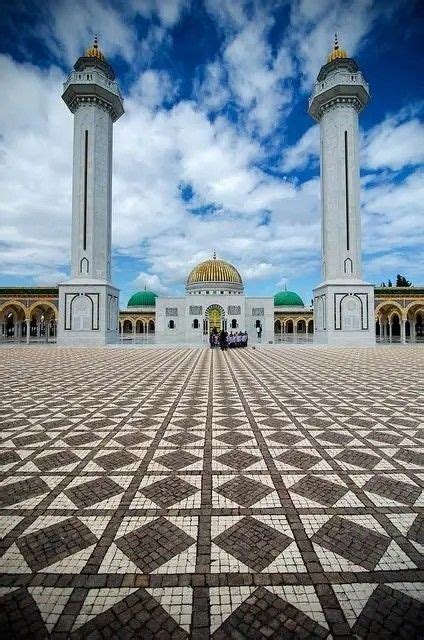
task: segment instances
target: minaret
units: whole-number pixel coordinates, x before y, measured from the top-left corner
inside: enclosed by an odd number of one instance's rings
[[[374,286],[362,281],[359,138],[358,114],[367,104],[370,98],[369,89],[356,63],[339,45],[336,34],[333,50],[318,75],[309,104],[309,113],[320,125],[321,202],[322,220],[322,271],[323,281],[314,291],[314,333],[316,342],[331,344],[373,344],[375,340],[374,309]]]
[[[93,45],[75,63],[74,68],[64,86],[63,99],[74,116],[73,163],[71,275],[71,280],[59,285],[60,325],[58,331],[58,343],[63,344],[75,344],[100,345],[116,341],[118,336],[119,291],[111,285],[111,205],[112,183],[112,149],[113,123],[124,114],[123,102],[112,67],[108,64],[95,39]]]

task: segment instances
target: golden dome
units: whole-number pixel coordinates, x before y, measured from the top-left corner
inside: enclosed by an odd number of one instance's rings
[[[335,34],[335,38],[333,50],[330,53],[327,58],[328,63],[333,61],[337,59],[348,58],[347,54],[345,50],[339,47],[338,41],[337,34]]]
[[[223,260],[217,259],[215,253],[214,254],[213,258],[205,261],[197,265],[191,272],[187,280],[187,286],[195,284],[208,283],[227,283],[236,284],[242,286],[242,280],[240,275],[236,268],[231,264]]]
[[[99,59],[103,61],[105,61],[105,57],[98,45],[97,35],[96,37],[95,35],[93,45],[86,50],[85,56],[88,57],[94,57]]]

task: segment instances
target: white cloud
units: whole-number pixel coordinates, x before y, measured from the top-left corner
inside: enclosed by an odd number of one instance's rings
[[[168,288],[162,284],[161,280],[156,274],[152,274],[145,272],[140,272],[133,282],[134,290],[140,290],[147,289],[148,291],[152,291],[158,294],[165,294],[168,292]]]
[[[424,161],[424,124],[416,117],[407,120],[409,114],[402,111],[397,114],[388,117],[365,134],[362,157],[363,162],[366,168],[374,170],[388,168],[392,170],[398,170],[411,165],[418,165]]]
[[[294,170],[300,170],[307,166],[312,158],[318,158],[319,154],[319,125],[315,125],[310,127],[293,146],[287,148],[284,152],[282,164],[282,170],[286,172],[290,172]]]
[[[45,22],[41,34],[55,59],[63,62],[69,67],[74,64],[76,60],[92,43],[94,34],[98,34],[101,48],[106,51],[109,58],[119,55],[128,62],[132,61],[136,40],[136,32],[123,18],[110,2],[95,0],[74,0],[70,2],[66,0],[58,0],[54,2],[48,2],[43,8],[45,16]]]
[[[341,0],[295,0],[291,5],[291,22],[289,32],[293,45],[296,49],[300,73],[303,79],[303,89],[309,92],[321,66],[325,63],[332,46],[335,32],[338,33],[340,45],[345,49],[350,57],[354,57],[364,42],[365,38],[372,28],[375,19],[391,9],[384,3],[377,4],[371,0],[352,0],[348,2]]]
[[[131,4],[134,10],[145,18],[151,18],[156,15],[160,21],[165,27],[170,28],[174,26],[180,19],[183,13],[188,7],[190,3],[188,0],[132,0]]]

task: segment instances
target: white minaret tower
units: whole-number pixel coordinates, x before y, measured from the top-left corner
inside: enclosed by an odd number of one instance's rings
[[[59,312],[58,343],[64,345],[100,345],[118,341],[119,290],[111,285],[111,216],[113,123],[124,113],[123,102],[112,67],[107,63],[95,39],[93,44],[75,64],[74,68],[64,86],[63,99],[74,116],[73,165],[72,222],[71,280],[59,285]]]
[[[360,198],[360,175],[358,114],[367,104],[370,98],[369,89],[355,61],[347,56],[346,52],[339,47],[336,36],[333,50],[328,57],[327,63],[321,68],[309,102],[309,113],[320,125],[321,202],[322,212],[322,270],[323,282],[314,289],[314,333],[316,342],[328,344],[365,344],[375,344],[374,304],[374,286],[362,281]]]

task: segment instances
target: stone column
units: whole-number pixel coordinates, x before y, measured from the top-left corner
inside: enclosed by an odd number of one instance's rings
[[[30,320],[28,319],[25,320],[26,324],[26,343],[29,344],[30,340]]]
[[[401,318],[400,335],[401,333],[400,338],[401,344],[405,344],[406,342],[406,322],[404,318]]]
[[[390,320],[389,325],[389,342],[392,343],[392,323]]]
[[[410,320],[410,342],[413,343],[415,342],[416,329],[416,325],[415,320]]]

